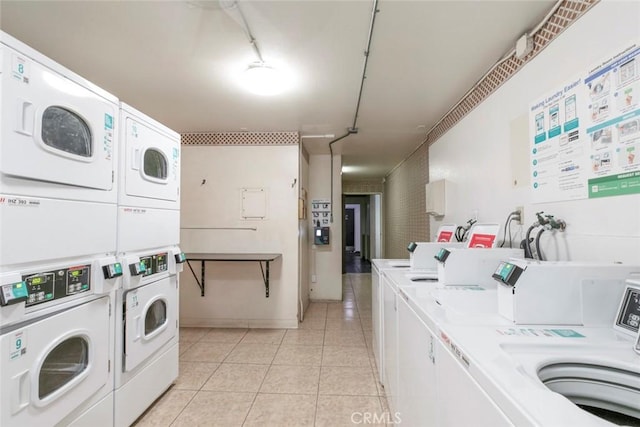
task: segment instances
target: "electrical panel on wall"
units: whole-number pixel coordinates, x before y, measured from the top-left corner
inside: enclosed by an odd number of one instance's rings
[[[446,189],[447,185],[446,180],[438,180],[427,183],[425,187],[426,193],[426,213],[435,216],[444,216],[446,211],[445,209],[446,205]]]
[[[331,211],[331,202],[327,199],[313,199],[312,202],[312,219],[314,227],[330,227]]]
[[[326,245],[330,244],[330,233],[331,211],[331,202],[327,199],[313,199],[311,205],[312,220],[314,229],[314,245]]]
[[[265,219],[267,215],[267,189],[259,188],[248,189],[250,188],[245,188],[241,190],[242,206],[241,215],[243,219]]]

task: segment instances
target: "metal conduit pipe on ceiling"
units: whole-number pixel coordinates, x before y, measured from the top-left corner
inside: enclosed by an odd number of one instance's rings
[[[378,0],[374,0],[373,5],[366,49],[364,53],[364,60],[356,107],[354,114],[352,126],[347,129],[347,133],[329,142],[330,158],[330,198],[331,204],[330,219],[330,223],[334,222],[333,184],[333,156],[332,145],[337,142],[349,136],[349,135],[358,133],[357,123],[360,106],[361,104],[368,63],[369,54],[372,41],[372,37],[376,16],[379,11],[378,8]]]

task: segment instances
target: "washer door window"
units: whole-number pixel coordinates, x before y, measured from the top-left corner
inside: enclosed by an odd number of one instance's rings
[[[82,336],[75,336],[66,339],[55,347],[47,356],[44,361],[38,375],[38,395],[39,399],[43,399],[62,388],[76,378],[77,378],[87,371],[89,363],[89,343],[86,337]]]
[[[110,313],[110,298],[105,296],[43,318],[25,326],[0,335],[0,348],[7,350],[0,352],[1,379],[0,384],[0,426],[15,426],[56,425],[71,418],[81,406],[90,407],[109,393],[113,388],[113,374],[109,367],[111,340],[113,318]]]
[[[159,299],[151,303],[145,315],[145,327],[144,334],[147,339],[153,334],[160,331],[167,323],[167,302],[163,299]]]
[[[124,372],[131,371],[157,353],[164,345],[177,336],[177,318],[178,296],[175,276],[171,276],[129,291],[125,294],[124,333]]]

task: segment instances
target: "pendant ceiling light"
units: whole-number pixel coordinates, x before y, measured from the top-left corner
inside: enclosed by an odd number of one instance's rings
[[[237,0],[220,0],[220,3],[224,10],[234,18],[242,27],[258,59],[257,61],[250,64],[241,77],[241,81],[244,87],[249,91],[255,94],[267,96],[279,94],[284,91],[287,86],[287,80],[281,70],[279,70],[267,64],[263,58],[256,39],[251,31],[244,15]]]

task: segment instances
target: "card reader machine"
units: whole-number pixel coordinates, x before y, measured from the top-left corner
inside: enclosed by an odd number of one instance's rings
[[[314,230],[314,244],[317,245],[329,245],[330,243],[330,227],[315,227]]]
[[[591,327],[609,326],[617,307],[620,306],[618,321],[614,328],[635,335],[640,319],[640,291],[629,282],[626,300],[628,304],[619,305],[625,286],[625,281],[629,276],[640,272],[640,266],[606,263],[562,261],[541,261],[526,259],[511,259],[500,262],[491,277],[497,281],[498,313],[517,324],[579,325]]]
[[[634,277],[626,280],[626,284],[613,327],[618,331],[630,335],[634,338],[635,343],[633,347],[634,351],[640,355],[640,275],[634,274]]]

